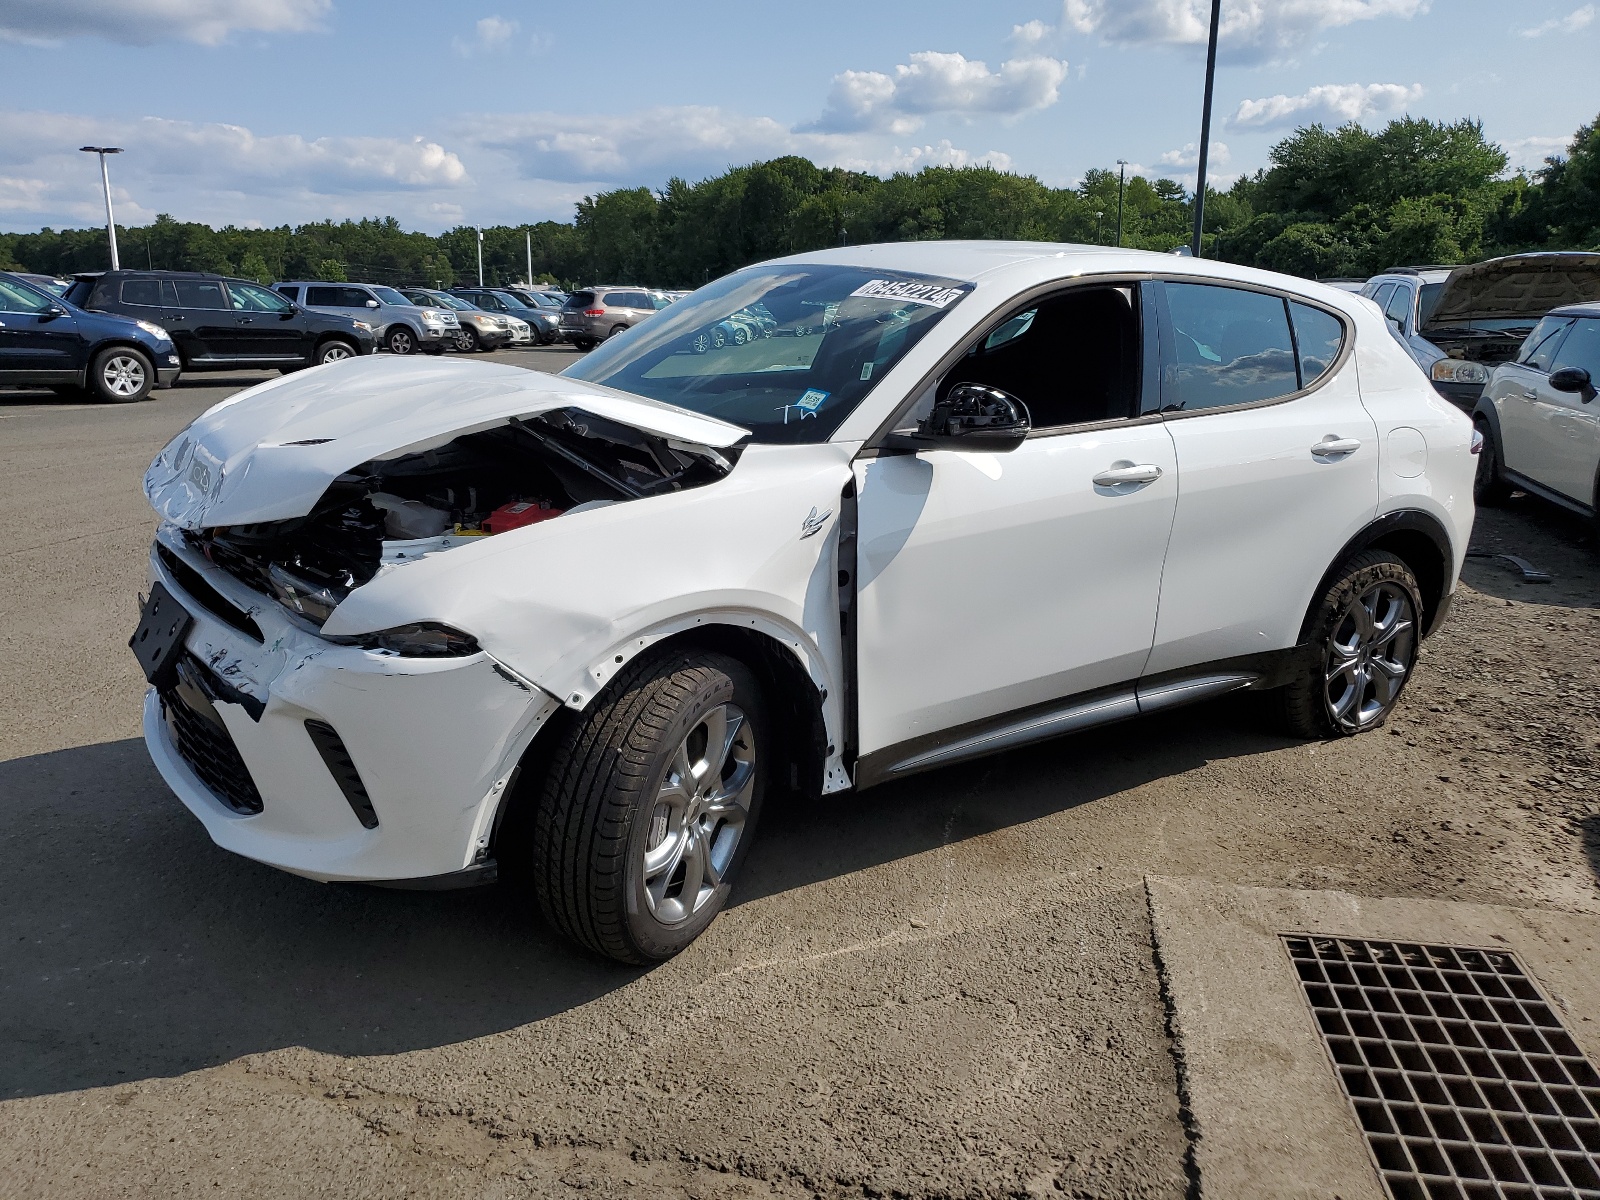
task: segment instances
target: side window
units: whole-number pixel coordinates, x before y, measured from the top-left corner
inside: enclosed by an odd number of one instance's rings
[[[0,312],[24,314],[43,312],[50,307],[50,302],[32,290],[7,280],[0,279]]]
[[[339,297],[342,289],[326,286],[311,286],[306,289],[306,303],[311,306],[328,307],[338,306],[340,302]]]
[[[174,281],[179,307],[195,309],[223,309],[227,307],[220,282],[202,280],[180,279]]]
[[[276,288],[278,292],[292,301],[298,300],[300,290],[297,286],[287,285],[281,285]]]
[[[1583,318],[1575,321],[1568,336],[1562,341],[1551,365],[1552,371],[1566,367],[1579,367],[1588,371],[1592,385],[1600,380],[1600,318]]]
[[[1379,285],[1375,290],[1366,293],[1381,309],[1385,309],[1388,301],[1392,296],[1398,285],[1391,281]]]
[[[120,293],[121,300],[123,304],[157,307],[161,305],[160,290],[160,280],[127,280],[122,283]]]
[[[337,290],[342,294],[337,304],[342,307],[365,308],[369,300],[374,299],[365,289],[357,287],[344,287]]]
[[[1561,343],[1561,339],[1572,323],[1572,318],[1545,316],[1523,343],[1517,361],[1520,365],[1542,372],[1549,372],[1552,358]]]
[[[1407,285],[1398,284],[1384,307],[1386,320],[1398,321],[1403,330],[1412,308],[1412,291]]]
[[[161,285],[161,301],[164,306],[173,307],[179,307],[178,295],[174,282],[170,280],[162,280]]]
[[[1281,297],[1217,285],[1167,282],[1164,287],[1171,326],[1163,375],[1163,411],[1200,411],[1268,400],[1291,394],[1300,388],[1285,301]]]
[[[284,299],[268,289],[253,285],[239,282],[231,282],[228,286],[233,308],[238,311],[261,312],[287,312],[291,306]]]
[[[1006,391],[1024,403],[1034,429],[1052,429],[1132,416],[1138,411],[1140,324],[1134,291],[1131,286],[1082,286],[1048,297],[1023,311],[1011,313],[989,331],[941,381],[936,394],[941,398],[959,383],[980,383]]]
[[[1301,303],[1290,302],[1290,311],[1294,329],[1300,372],[1301,388],[1309,387],[1329,370],[1337,359],[1343,343],[1344,331],[1342,323],[1328,312]]]

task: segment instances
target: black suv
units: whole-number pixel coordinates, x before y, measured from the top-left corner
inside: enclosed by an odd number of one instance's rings
[[[75,275],[65,299],[82,308],[148,320],[169,330],[186,371],[273,367],[286,371],[374,352],[376,343],[371,326],[351,318],[305,309],[259,283],[196,272],[123,270]]]

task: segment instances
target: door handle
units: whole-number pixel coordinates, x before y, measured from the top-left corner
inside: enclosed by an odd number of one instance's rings
[[[171,322],[184,321],[186,318],[181,314],[168,314],[165,319],[166,321]]]
[[[241,325],[253,324],[253,318],[249,317],[239,317],[236,322]]]
[[[1521,398],[1527,401],[1536,401],[1538,398],[1538,394],[1532,390],[1524,389],[1521,394]]]
[[[1311,447],[1311,453],[1318,457],[1347,455],[1359,450],[1362,444],[1360,440],[1349,438],[1337,438],[1330,435],[1320,442]]]
[[[1130,464],[1125,466],[1113,466],[1091,477],[1094,485],[1102,487],[1111,487],[1130,484],[1143,484],[1153,482],[1161,477],[1163,473],[1161,466],[1151,464],[1139,465]]]

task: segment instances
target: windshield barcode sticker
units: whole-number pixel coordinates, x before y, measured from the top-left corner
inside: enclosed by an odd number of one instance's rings
[[[939,308],[943,308],[961,297],[964,289],[922,282],[875,279],[869,281],[851,293],[851,297],[872,298],[898,301]]]

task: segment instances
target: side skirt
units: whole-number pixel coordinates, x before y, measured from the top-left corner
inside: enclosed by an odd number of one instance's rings
[[[855,785],[858,790],[918,773],[1061,736],[1200,701],[1245,688],[1265,690],[1287,683],[1300,651],[1296,648],[1208,664],[1071,696],[891,746],[861,757],[856,764]]]
[[[1500,473],[1505,482],[1518,490],[1524,491],[1583,516],[1595,516],[1595,509],[1503,466]]]

